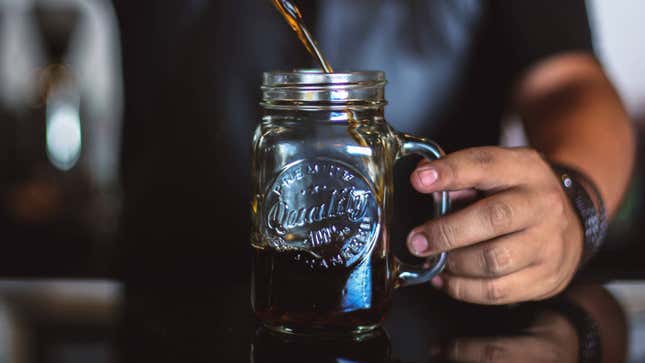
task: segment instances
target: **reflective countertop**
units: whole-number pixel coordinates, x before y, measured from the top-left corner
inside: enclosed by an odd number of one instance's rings
[[[363,362],[645,362],[644,338],[645,326],[645,282],[635,280],[613,282],[609,284],[579,283],[572,285],[562,300],[494,307],[458,303],[428,286],[406,288],[397,292],[383,330],[373,337],[355,341],[320,341],[271,334],[258,326],[250,310],[248,286],[215,281],[211,286],[190,286],[186,284],[169,284],[163,287],[135,286],[107,280],[0,280],[0,362],[70,362]]]

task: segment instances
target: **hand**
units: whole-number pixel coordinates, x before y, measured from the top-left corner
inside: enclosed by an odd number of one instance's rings
[[[579,339],[574,328],[564,317],[554,313],[543,313],[529,329],[515,336],[501,337],[460,338],[451,343],[447,349],[441,352],[455,362],[463,363],[474,362],[493,362],[497,363],[518,362],[578,362],[579,348]]]
[[[414,228],[408,236],[408,247],[413,254],[423,257],[449,251],[446,272],[432,280],[434,285],[443,289],[455,299],[482,304],[503,304],[548,298],[562,291],[573,277],[581,258],[583,235],[582,226],[558,179],[538,152],[525,148],[478,147],[459,151],[433,162],[423,161],[411,175],[411,184],[420,193],[430,193],[445,190],[467,194],[464,190],[472,188],[482,193],[485,197],[465,208]]]

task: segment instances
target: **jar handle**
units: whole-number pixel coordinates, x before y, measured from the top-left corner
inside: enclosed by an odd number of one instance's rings
[[[397,271],[395,275],[398,281],[397,286],[406,286],[420,284],[428,281],[441,272],[445,266],[447,258],[447,253],[443,252],[438,255],[429,257],[426,262],[431,266],[426,267],[407,264],[397,259],[396,261]],[[413,154],[418,154],[431,161],[443,157],[445,154],[439,145],[432,141],[424,138],[419,138],[403,133],[398,133],[397,137],[399,140],[400,149],[397,155],[397,160],[403,157]],[[435,215],[441,216],[447,214],[450,209],[450,203],[449,194],[446,190],[435,194],[439,202],[435,204]]]

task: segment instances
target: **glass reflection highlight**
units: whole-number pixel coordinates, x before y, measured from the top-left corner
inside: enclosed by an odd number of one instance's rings
[[[69,104],[54,103],[47,106],[46,138],[47,154],[50,161],[55,167],[63,171],[71,170],[76,164],[80,157],[82,145],[82,138],[80,117],[78,108]]]
[[[367,147],[349,145],[347,146],[346,147],[346,152],[351,155],[370,156],[372,156],[372,152],[371,148]]]

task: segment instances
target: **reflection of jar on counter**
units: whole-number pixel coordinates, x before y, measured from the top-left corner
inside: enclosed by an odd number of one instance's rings
[[[381,363],[396,362],[390,359],[391,346],[389,337],[384,330],[378,330],[370,339],[358,340],[326,340],[304,339],[292,336],[281,336],[261,328],[255,334],[251,348],[251,363],[283,362],[298,362],[329,363],[345,362],[368,363],[377,362]]]

